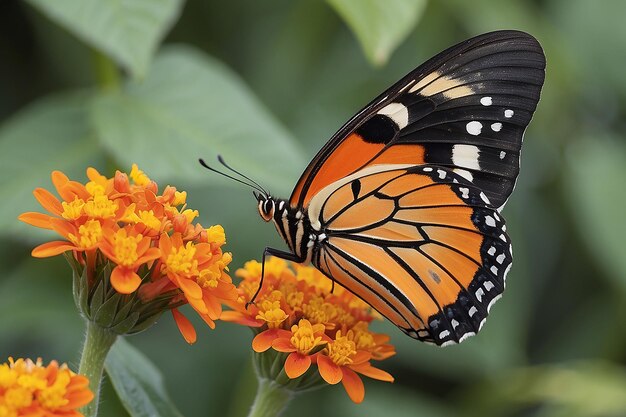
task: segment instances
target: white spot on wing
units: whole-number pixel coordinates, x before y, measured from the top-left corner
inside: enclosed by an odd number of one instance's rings
[[[480,103],[484,106],[491,106],[492,104],[492,97],[488,96],[487,96],[480,98]]]
[[[479,161],[478,163],[479,153],[479,148],[473,145],[457,144],[452,147],[452,161],[454,165],[465,168],[480,170]]]
[[[460,323],[457,320],[453,319],[452,318],[451,323],[453,327],[453,329],[457,329],[455,328],[458,327]]]
[[[488,251],[488,254],[492,256],[496,253],[496,248],[493,246],[491,246]]]
[[[467,132],[472,135],[476,136],[480,134],[482,130],[482,123],[478,121],[471,121],[467,123],[466,128]]]
[[[446,172],[440,169],[438,169],[437,172],[439,176],[440,179],[445,179],[446,175]]]
[[[464,187],[460,187],[459,190],[461,192],[462,196],[462,198],[466,199],[469,198],[469,188]]]
[[[473,306],[469,309],[468,313],[470,317],[474,317],[472,316],[477,313],[477,308],[474,306]]]
[[[484,294],[484,292],[482,288],[479,288],[475,293],[475,295],[478,301],[481,302],[482,302],[482,297]]]
[[[497,275],[498,273],[498,269],[495,265],[491,267],[490,270],[494,275]]]
[[[486,281],[484,285],[485,288],[488,292],[496,286],[490,281]]]
[[[513,117],[514,113],[514,111],[510,109],[506,109],[504,112],[504,114],[505,118],[509,118]]]
[[[449,336],[450,334],[449,330],[445,330],[443,331],[439,334],[439,338],[442,339],[443,339]]]
[[[501,254],[496,257],[496,261],[500,264],[502,264],[505,259],[505,254]]]
[[[462,169],[453,169],[453,173],[454,172],[464,178],[471,182],[472,180],[473,182],[473,175],[469,171]],[[454,180],[455,182],[459,182],[455,179]]]
[[[392,119],[400,129],[404,128],[408,125],[409,121],[409,116],[407,107],[400,103],[392,102],[377,112],[380,114],[385,115]]]
[[[488,215],[488,216],[485,217],[485,221],[487,225],[491,227],[495,227],[496,225],[496,223],[493,217]]]
[[[506,157],[506,153],[505,151],[501,151],[499,156],[501,160],[504,159],[505,155]]]
[[[502,128],[502,123],[498,122],[491,124],[491,129],[495,132],[499,132]]]

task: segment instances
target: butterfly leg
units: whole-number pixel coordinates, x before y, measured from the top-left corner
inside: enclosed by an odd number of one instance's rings
[[[262,270],[259,285],[256,291],[251,300],[246,303],[246,308],[251,304],[253,304],[256,298],[260,292],[262,288],[264,278],[264,274],[265,260],[267,255],[274,256],[285,260],[294,262],[298,263],[302,263],[305,259],[297,256],[290,252],[284,251],[269,247],[266,247],[264,250],[262,260]]]

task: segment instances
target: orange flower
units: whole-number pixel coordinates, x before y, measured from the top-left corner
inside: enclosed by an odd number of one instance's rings
[[[312,362],[310,354],[314,349],[327,343],[328,338],[324,333],[324,326],[320,324],[312,325],[307,319],[301,319],[297,325],[292,325],[291,332],[280,329],[269,329],[257,335],[253,341],[253,349],[258,352],[266,351],[270,346],[280,352],[290,353],[287,358],[284,366],[286,374],[293,379],[297,378],[304,374],[309,368]]]
[[[222,312],[220,300],[225,299],[235,300],[236,296],[236,290],[229,276],[223,272],[231,259],[230,254],[222,254],[218,244],[185,242],[180,233],[174,233],[171,237],[166,234],[162,234],[159,241],[159,245],[161,252],[161,270],[172,284],[163,284],[165,289],[171,285],[180,288],[185,298],[189,303],[210,327],[215,328],[214,321],[218,319]],[[181,313],[176,311],[174,317],[186,340],[190,343],[194,343],[196,338],[195,331]]]
[[[212,329],[220,317],[223,302],[235,302],[238,294],[227,272],[232,255],[221,250],[226,241],[224,229],[218,225],[205,228],[195,221],[200,213],[186,206],[187,193],[168,185],[160,195],[158,185],[134,164],[130,175],[117,171],[113,178],[107,178],[91,167],[87,169],[88,182],[84,184],[71,180],[63,173],[55,170],[51,176],[59,198],[42,188],[35,189],[34,196],[49,214],[31,212],[22,214],[19,219],[31,225],[56,231],[63,239],[45,243],[35,248],[32,253],[35,257],[48,257],[71,251],[70,264],[74,270],[75,282],[75,297],[85,316],[117,334],[134,333],[145,329],[155,322],[163,311],[171,310],[182,334],[190,344],[196,340],[195,329],[176,308],[189,303]],[[118,294],[137,294],[141,302],[133,305],[139,314],[138,318],[132,308],[123,308],[128,303],[135,303],[135,296],[109,302],[118,309],[107,314],[96,314],[91,311],[91,303],[96,293],[112,297]],[[100,296],[93,302],[96,310],[104,303]],[[101,293],[95,290],[102,285]]]
[[[327,383],[332,384],[342,383],[352,401],[359,403],[363,401],[365,392],[363,382],[356,373],[360,373],[371,378],[393,383],[394,378],[386,372],[372,366],[369,361],[372,354],[364,350],[358,350],[354,339],[354,334],[351,329],[346,336],[342,335],[340,330],[337,332],[335,340],[328,344],[326,349],[316,358],[320,374]]]
[[[141,285],[141,279],[136,271],[144,264],[160,257],[161,251],[155,247],[151,247],[151,239],[140,234],[131,229],[122,228],[114,232],[110,229],[104,230],[104,240],[100,246],[100,249],[104,255],[112,261],[117,264],[110,275],[111,283],[117,292],[124,294],[129,294],[135,291]]]
[[[275,374],[275,367],[263,365],[282,359],[273,358],[263,360],[259,358],[265,355],[287,354],[282,360],[284,372],[289,380],[306,379],[292,386],[288,381],[284,383],[291,389],[305,389],[315,384],[315,379],[309,371],[315,365],[318,370],[318,380],[332,385],[342,382],[350,398],[355,402],[361,402],[364,397],[364,385],[358,374],[389,382],[394,378],[386,372],[372,366],[370,360],[383,360],[395,354],[394,347],[388,343],[388,335],[374,333],[369,330],[369,323],[379,316],[371,307],[337,284],[333,287],[330,280],[313,267],[294,264],[272,257],[267,260],[263,285],[253,304],[248,304],[258,289],[262,265],[255,261],[248,262],[235,274],[243,279],[238,286],[238,301],[226,303],[232,310],[223,312],[222,319],[251,327],[257,333],[252,342],[252,349],[259,354],[257,370],[263,377],[273,379],[280,383],[281,374]]]
[[[0,416],[15,417],[22,416],[27,417],[41,416],[52,417],[56,416],[71,417],[79,417],[84,415],[76,410],[87,404],[93,399],[94,395],[89,389],[89,380],[83,376],[75,374],[64,364],[60,366],[54,360],[44,367],[40,358],[35,363],[29,359],[17,359],[9,358],[9,362],[0,365]]]

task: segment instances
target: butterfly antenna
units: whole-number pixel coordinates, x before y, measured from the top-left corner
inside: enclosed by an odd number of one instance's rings
[[[221,164],[232,172],[242,177],[258,187],[257,189],[258,189],[264,193],[265,195],[269,195],[269,193],[260,185],[255,181],[249,177],[236,170],[230,166],[226,163],[221,155],[218,155],[217,158],[218,160]]]
[[[199,158],[199,162],[202,166],[211,171],[230,179],[247,186],[252,188],[262,193],[267,194],[267,192],[259,185],[255,182],[251,180],[247,177],[242,175],[236,171],[229,167],[224,164],[222,160],[218,157],[220,160],[220,162],[232,171],[240,175],[244,178],[250,182],[246,182],[240,179],[218,170],[210,166],[201,158]]]

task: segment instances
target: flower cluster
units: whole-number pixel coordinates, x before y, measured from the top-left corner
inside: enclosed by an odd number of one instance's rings
[[[247,262],[243,269],[239,269],[235,274],[242,279],[238,286],[239,298],[236,303],[230,303],[232,310],[223,312],[222,319],[249,326],[257,332],[252,344],[254,352],[267,352],[271,350],[283,353],[284,364],[281,368],[290,380],[319,374],[312,368],[314,364],[323,380],[330,384],[342,383],[351,399],[358,404],[364,397],[364,386],[358,374],[385,381],[392,382],[393,376],[372,366],[371,360],[383,360],[395,354],[394,347],[388,343],[388,335],[374,333],[369,330],[369,323],[378,315],[371,307],[339,285],[333,285],[332,281],[313,267],[300,265],[272,257],[266,261],[262,288],[253,303],[250,303],[259,286],[261,275],[261,264],[255,261]],[[309,388],[309,383],[300,387]]]
[[[83,416],[77,409],[89,403],[93,398],[93,393],[88,389],[89,380],[83,376],[74,374],[65,364],[60,366],[54,360],[44,367],[40,358],[35,363],[29,359],[17,359],[9,358],[9,363],[0,364],[0,416],[5,417],[32,416],[41,416],[52,417],[56,416],[71,417]]]
[[[48,257],[68,252],[73,256],[66,256],[74,271],[76,304],[89,319],[117,334],[135,333],[149,327],[166,310],[171,310],[180,330],[187,341],[192,344],[197,337],[193,326],[176,308],[188,302],[212,329],[221,312],[223,302],[237,298],[236,290],[226,271],[232,254],[223,252],[221,248],[225,243],[225,233],[220,225],[205,228],[194,221],[200,213],[186,206],[186,193],[168,185],[160,194],[157,184],[134,164],[130,175],[117,171],[113,178],[107,178],[93,168],[87,168],[88,183],[84,184],[70,180],[63,172],[53,171],[51,178],[60,199],[41,187],[34,191],[35,198],[50,214],[31,212],[22,214],[19,219],[31,225],[56,231],[63,239],[42,244],[32,251],[34,257]]]

